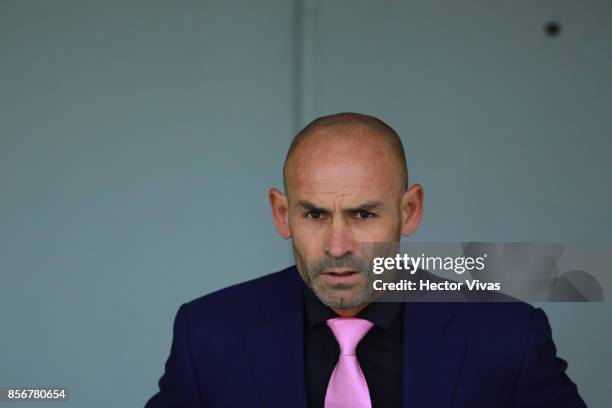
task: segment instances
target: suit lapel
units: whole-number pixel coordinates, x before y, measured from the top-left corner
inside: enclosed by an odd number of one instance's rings
[[[304,330],[302,288],[302,282],[297,270],[294,268],[283,277],[284,281],[268,293],[262,293],[261,306],[265,321],[264,325],[258,330],[250,334],[247,339],[247,350],[256,382],[265,407],[291,407],[306,408],[306,401],[304,371]]]
[[[444,330],[453,313],[453,307],[448,303],[422,302],[424,303],[409,302],[404,305],[404,358],[403,381],[404,387],[403,408],[428,406],[445,408],[450,406],[452,401],[455,387],[465,349],[465,344],[463,340],[454,338],[445,333]]]
[[[283,276],[277,287],[269,287],[269,292],[262,292],[260,304],[265,322],[259,329],[248,335],[246,345],[251,366],[264,406],[269,407],[289,407],[306,408],[304,365],[304,322],[302,281],[295,267]],[[453,314],[452,303],[420,302],[406,302],[404,306],[404,329],[403,408],[410,408],[424,406],[447,407],[451,405],[466,343],[445,333],[445,329]]]

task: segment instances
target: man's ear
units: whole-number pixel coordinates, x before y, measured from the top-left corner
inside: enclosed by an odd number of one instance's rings
[[[289,239],[291,236],[289,227],[288,212],[288,201],[286,195],[273,187],[269,192],[269,201],[272,212],[274,222],[279,235],[285,239]]]
[[[423,206],[424,194],[422,186],[419,184],[415,184],[403,193],[401,204],[401,221],[402,219],[401,231],[403,236],[411,235],[417,228],[423,215]]]

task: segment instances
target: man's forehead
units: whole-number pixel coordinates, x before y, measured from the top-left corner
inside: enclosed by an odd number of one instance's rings
[[[288,187],[304,192],[323,194],[348,194],[363,193],[390,190],[397,182],[399,177],[396,173],[396,167],[379,155],[364,154],[364,155],[333,152],[334,154],[322,154],[317,157],[305,158],[295,161],[288,173]]]
[[[293,183],[289,184],[287,193],[294,204],[301,201],[307,201],[321,207],[332,207],[336,206],[349,207],[359,206],[368,202],[383,202],[395,197],[396,187],[390,178],[381,178],[378,174],[365,175],[361,177],[354,177],[350,173],[343,174],[347,177],[325,177],[325,172],[318,172],[318,178],[311,174],[295,178]]]

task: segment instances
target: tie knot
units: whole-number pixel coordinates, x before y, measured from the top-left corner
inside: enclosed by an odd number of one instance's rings
[[[355,355],[355,351],[358,343],[373,326],[373,323],[367,320],[356,318],[333,318],[326,321],[332,331],[339,345],[341,355]]]

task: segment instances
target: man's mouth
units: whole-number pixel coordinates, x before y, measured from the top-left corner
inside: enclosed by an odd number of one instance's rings
[[[358,271],[348,270],[330,270],[332,271],[327,271],[323,273],[331,276],[344,277],[360,273]]]
[[[347,285],[352,286],[359,283],[361,280],[361,274],[359,271],[351,270],[329,270],[321,274],[321,279],[329,285]]]

